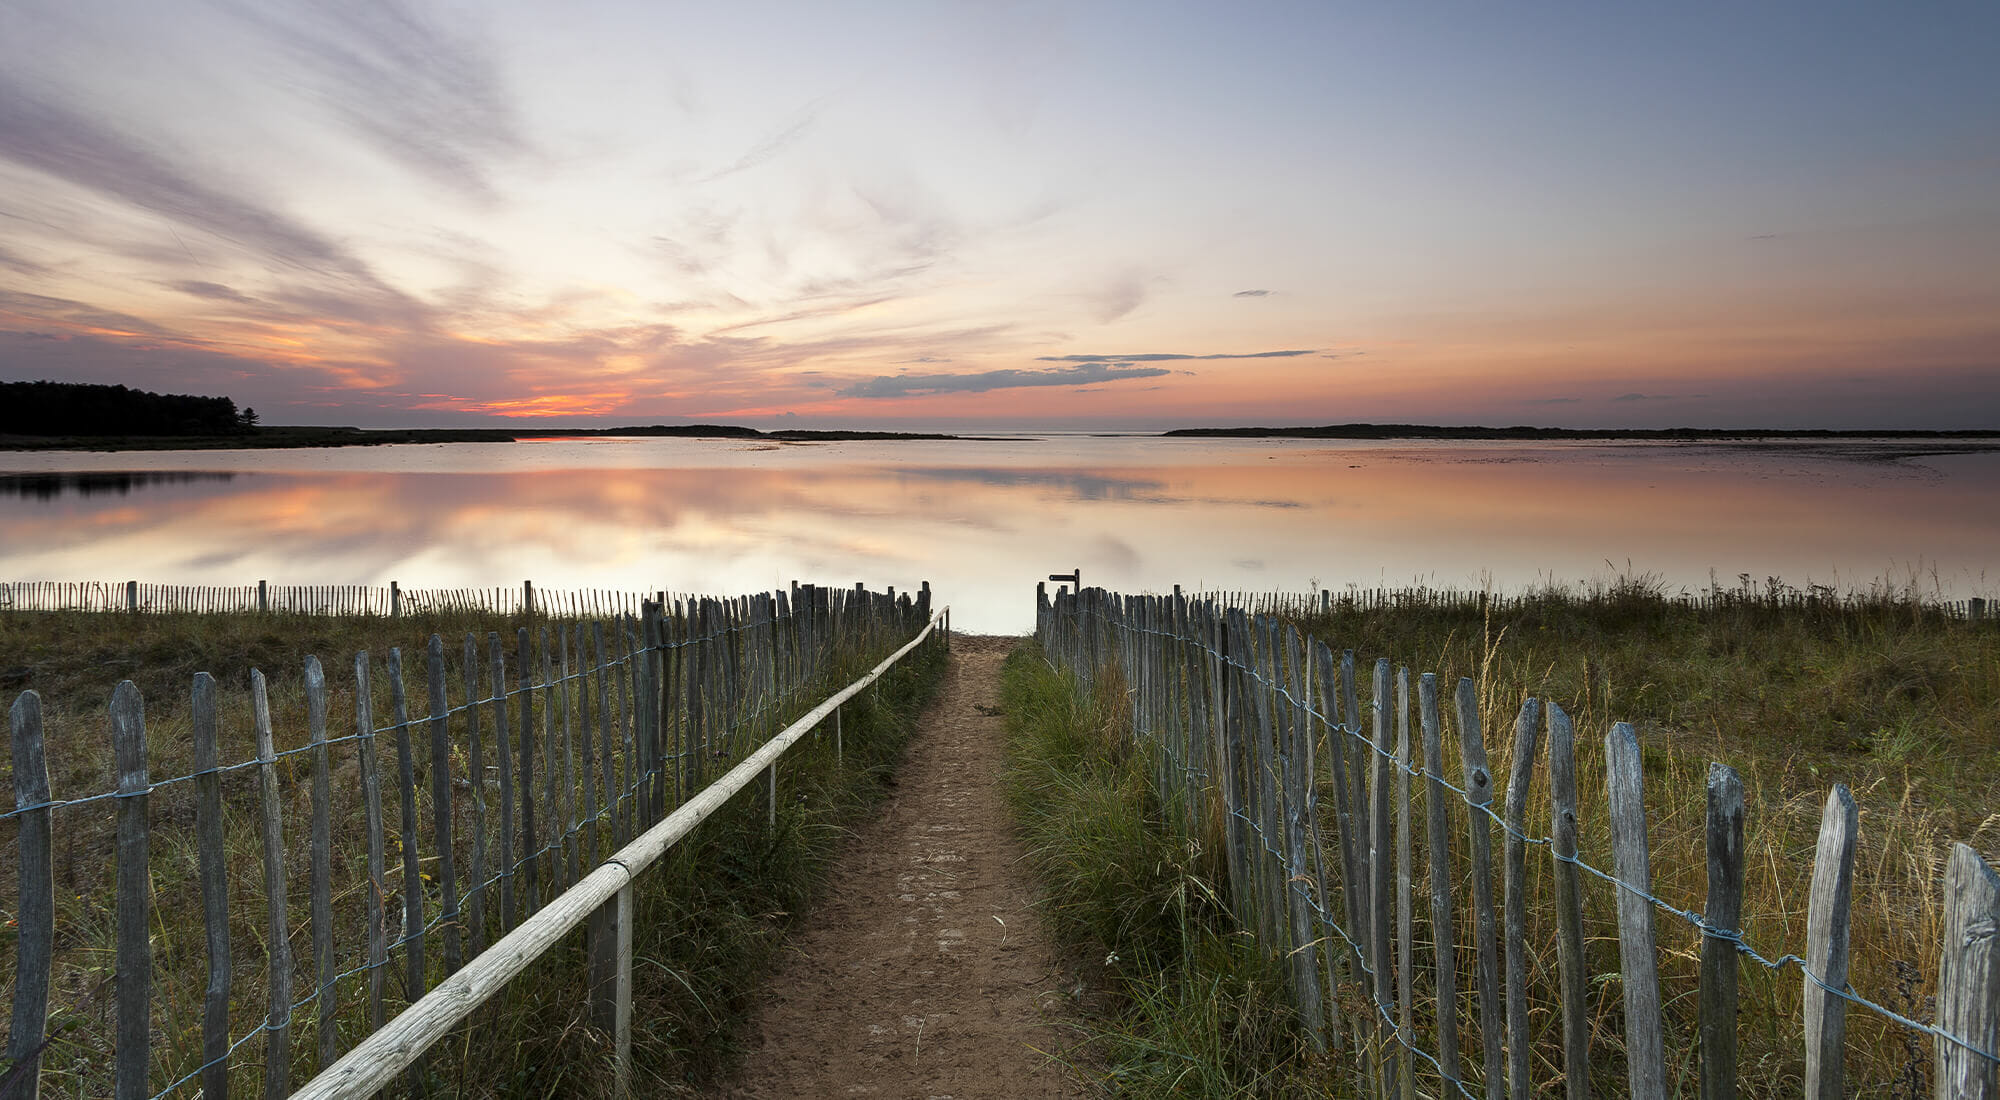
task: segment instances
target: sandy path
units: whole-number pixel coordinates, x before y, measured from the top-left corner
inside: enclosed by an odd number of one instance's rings
[[[1067,1047],[1073,1033],[1062,1026],[1064,980],[1031,906],[1033,895],[999,787],[1003,720],[975,709],[997,706],[998,668],[1014,639],[958,636],[941,697],[909,745],[896,793],[858,832],[837,865],[831,897],[794,937],[772,978],[742,1073],[729,1091],[734,1097],[859,1096],[899,1098],[1068,1097],[1086,1093],[1042,1052]]]

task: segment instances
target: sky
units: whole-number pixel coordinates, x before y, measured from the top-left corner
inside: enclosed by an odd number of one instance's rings
[[[714,421],[773,427],[1163,427],[1364,421],[1575,426],[2000,428],[2000,6],[1989,2],[1677,4],[1271,3],[436,3],[405,0],[0,0],[0,381],[51,378],[231,397],[272,424],[596,426]]]

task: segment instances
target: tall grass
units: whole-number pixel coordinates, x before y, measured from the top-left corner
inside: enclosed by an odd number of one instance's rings
[[[880,794],[918,711],[941,680],[942,654],[926,646],[843,708],[844,763],[836,767],[830,736],[807,739],[780,766],[778,827],[767,827],[762,784],[752,784],[640,879],[635,936],[635,1079],[649,1094],[686,1094],[714,1081],[735,1059],[742,1020],[769,954],[821,884],[846,822]],[[453,701],[462,696],[457,639],[498,630],[514,675],[513,618],[473,613],[424,614],[398,619],[278,615],[111,615],[95,613],[0,614],[0,696],[32,687],[43,696],[49,770],[58,801],[112,789],[104,706],[115,681],[132,677],[146,694],[150,770],[155,782],[192,771],[187,692],[194,671],[209,671],[219,680],[223,761],[255,756],[246,689],[252,667],[266,671],[280,748],[304,742],[303,657],[315,652],[327,663],[333,735],[350,726],[354,708],[350,658],[360,648],[375,654],[376,723],[389,723],[383,658],[391,645],[403,647],[414,728],[425,718],[421,650],[433,631],[447,638]],[[428,1056],[413,1081],[426,1088],[465,1095],[610,1095],[609,1041],[587,1023],[580,932],[540,961]],[[108,1095],[113,957],[109,812],[99,805],[55,811],[56,950],[44,1095]],[[155,978],[153,1086],[159,1088],[199,1065],[205,958],[190,784],[157,789],[151,800]],[[231,1034],[241,1035],[263,1023],[267,990],[262,856],[256,833],[256,770],[223,775],[233,963]],[[343,970],[361,962],[363,837],[350,744],[335,752],[333,842],[336,963]],[[309,815],[307,757],[296,755],[279,764],[297,994],[315,988],[304,876]],[[870,667],[881,653],[844,651],[790,709],[800,712]],[[365,979],[357,974],[338,986],[340,1046],[345,1050],[365,1036]],[[400,891],[393,744],[381,748],[389,889]],[[313,1069],[313,1008],[293,1017],[293,1085]],[[251,1041],[232,1063],[232,1087],[249,1094],[260,1086],[262,1043]],[[0,930],[0,994],[12,1001],[14,933]],[[430,838],[425,737],[417,733],[423,839]],[[0,907],[12,908],[17,861],[0,859]],[[400,952],[391,952],[389,1012],[403,1005]],[[493,764],[494,730],[484,714],[487,764]],[[13,825],[0,822],[0,845],[13,848]],[[742,750],[747,728],[718,751]],[[766,715],[760,730],[789,717]]]
[[[1225,906],[1226,873],[1214,849],[1190,842],[1168,827],[1151,786],[1144,748],[1131,743],[1121,695],[1108,686],[1086,697],[1070,674],[1055,671],[1030,644],[1011,654],[1003,668],[1002,698],[1009,732],[1007,791],[1045,895],[1045,912],[1059,939],[1073,949],[1093,989],[1095,1039],[1074,1069],[1117,1093],[1132,1095],[1236,1096],[1273,1093],[1293,1077],[1299,1044],[1275,966],[1236,928]]]

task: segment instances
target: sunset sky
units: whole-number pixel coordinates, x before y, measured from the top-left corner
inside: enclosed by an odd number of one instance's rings
[[[1383,421],[1588,426],[2000,427],[2000,4],[1037,3],[777,4],[7,0],[0,4],[0,380],[51,378],[230,396],[274,423],[470,425],[517,417],[588,426],[702,420],[774,426],[1169,426]]]

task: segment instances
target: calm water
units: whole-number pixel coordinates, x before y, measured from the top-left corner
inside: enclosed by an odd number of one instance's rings
[[[0,579],[125,580],[199,584],[400,582],[407,586],[539,585],[735,593],[806,581],[911,588],[928,579],[962,630],[1022,633],[1031,626],[1034,581],[1079,567],[1087,583],[1127,590],[1433,585],[1518,587],[1639,572],[1658,574],[1673,588],[1772,576],[1849,588],[1912,577],[1957,599],[2000,587],[2000,453],[1913,455],[1925,445],[1430,444],[1054,437],[990,442],[779,444],[657,439],[561,441],[285,451],[47,454],[0,452]]]

